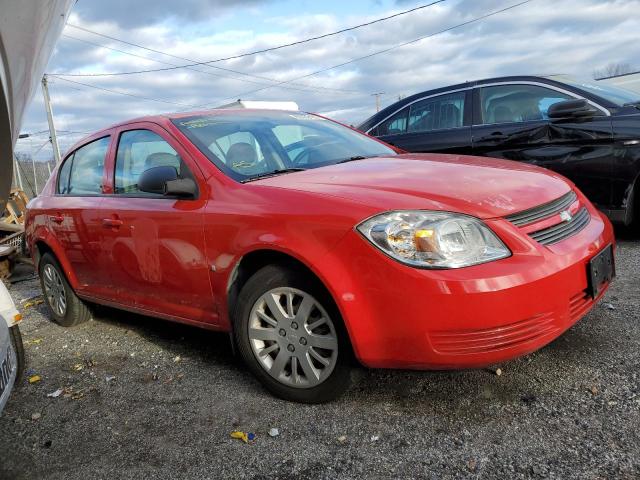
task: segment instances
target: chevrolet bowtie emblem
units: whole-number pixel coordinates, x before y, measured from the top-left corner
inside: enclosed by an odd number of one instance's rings
[[[560,216],[562,220],[566,222],[570,222],[572,219],[573,218],[571,213],[567,210],[563,210],[565,211],[560,212]]]

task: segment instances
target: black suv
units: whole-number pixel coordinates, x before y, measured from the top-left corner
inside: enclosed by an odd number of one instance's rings
[[[640,94],[596,82],[581,81],[565,76],[513,76],[470,82],[423,92],[401,100],[377,113],[357,128],[409,152],[435,152],[487,156],[527,162],[551,169],[569,178],[603,211],[614,221],[629,224],[635,219],[640,222]]]

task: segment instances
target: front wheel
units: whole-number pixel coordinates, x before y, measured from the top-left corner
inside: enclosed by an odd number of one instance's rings
[[[21,384],[25,368],[25,354],[23,342],[21,334],[18,325],[14,325],[9,329],[11,342],[14,350],[16,354],[17,362],[17,370],[15,382],[15,385],[19,385]]]
[[[283,399],[306,403],[321,403],[334,399],[345,391],[350,382],[350,370],[347,359],[350,350],[346,333],[336,308],[328,295],[314,279],[295,270],[276,266],[267,266],[255,273],[241,290],[234,317],[234,333],[239,352],[247,366],[269,391]]]

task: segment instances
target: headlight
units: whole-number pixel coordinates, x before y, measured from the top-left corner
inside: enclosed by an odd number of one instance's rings
[[[391,257],[407,265],[425,268],[459,268],[492,261],[510,256],[511,252],[491,230],[480,220],[466,215],[443,212],[421,211],[394,211],[375,216],[358,225],[357,229],[378,248]]]

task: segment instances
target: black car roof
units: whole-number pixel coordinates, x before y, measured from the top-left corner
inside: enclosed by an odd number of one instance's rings
[[[606,107],[616,107],[607,100],[563,82],[561,75],[529,75],[525,76],[511,76],[495,77],[484,79],[471,81],[428,90],[417,93],[402,99],[386,107],[363,122],[356,128],[365,132],[392,114],[401,109],[405,106],[423,97],[447,92],[453,90],[466,89],[490,83],[503,82],[528,81],[541,82],[557,86],[577,94],[590,100],[595,101]]]

